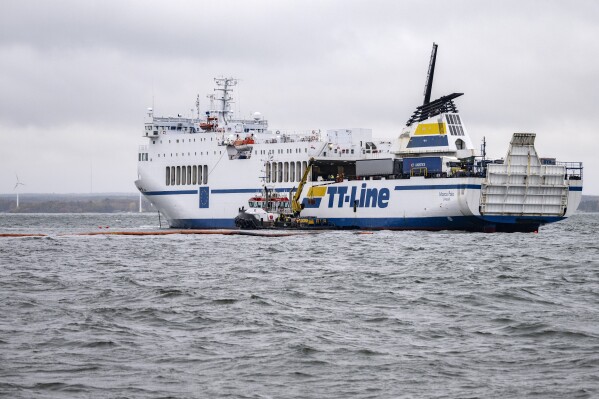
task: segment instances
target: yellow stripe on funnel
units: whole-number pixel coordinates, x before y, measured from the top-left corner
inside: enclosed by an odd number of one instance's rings
[[[443,123],[422,123],[418,125],[415,131],[414,135],[437,135],[442,134],[440,135],[446,134],[446,124],[442,122]]]

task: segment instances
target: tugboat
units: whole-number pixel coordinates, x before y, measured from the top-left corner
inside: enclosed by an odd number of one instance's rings
[[[239,213],[235,220],[235,225],[240,228],[249,229],[272,228],[290,218],[293,214],[289,197],[282,193],[275,191],[274,188],[270,188],[265,185],[260,193],[257,193],[248,200],[248,210],[243,207],[239,209]]]
[[[264,185],[261,192],[251,197],[248,201],[248,210],[243,207],[239,209],[239,213],[235,219],[235,224],[238,228],[247,229],[277,228],[282,229],[292,228],[301,229],[312,229],[316,228],[320,229],[335,228],[334,224],[329,223],[326,219],[314,217],[301,217],[300,214],[304,207],[299,201],[303,188],[310,173],[315,158],[311,158],[294,195],[292,195],[293,189],[289,192],[289,196]],[[312,196],[312,190],[308,191],[308,201]]]

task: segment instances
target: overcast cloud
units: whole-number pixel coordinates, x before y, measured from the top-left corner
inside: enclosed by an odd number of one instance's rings
[[[276,130],[300,130],[357,127],[371,127],[378,138],[397,136],[416,106],[420,104],[433,40],[440,45],[432,97],[458,92],[466,93],[456,102],[475,144],[486,138],[491,156],[504,157],[513,131],[537,132],[537,148],[542,156],[585,162],[584,194],[599,195],[599,149],[597,103],[599,88],[599,2],[521,1],[484,2],[478,1],[281,1],[22,1],[0,2],[0,193],[13,193],[16,172],[25,185],[20,192],[135,192],[137,146],[145,143],[141,136],[146,107],[154,105],[157,114],[189,114],[199,93],[202,107],[208,105],[205,96],[213,90],[213,77],[225,75],[239,77],[236,108],[243,116],[260,110]]]

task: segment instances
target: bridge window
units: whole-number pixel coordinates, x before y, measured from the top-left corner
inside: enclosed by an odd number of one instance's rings
[[[195,164],[192,168],[192,184],[195,185],[197,184],[197,167]]]
[[[204,171],[203,176],[203,183],[206,184],[207,184],[208,180],[208,166],[206,165],[203,166]]]
[[[170,167],[167,166],[166,169],[166,185],[169,186],[170,184]]]
[[[179,185],[181,184],[181,168],[182,167],[178,166],[176,168],[176,184]]]

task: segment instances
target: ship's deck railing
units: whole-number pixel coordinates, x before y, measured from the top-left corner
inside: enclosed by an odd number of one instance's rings
[[[426,179],[455,178],[461,178],[465,177],[472,178],[484,178],[485,176],[479,173],[464,172],[466,173],[449,175],[444,173],[416,174],[412,176],[409,174],[385,175],[370,175],[366,176],[346,175],[341,176],[331,175],[322,175],[312,179],[311,181],[326,184],[334,182],[352,181],[383,180],[407,180],[418,177],[423,177]]]
[[[244,140],[249,138],[254,141],[254,144],[269,144],[292,143],[299,143],[320,142],[320,137],[309,134],[304,135],[298,134],[293,135],[285,134],[275,134],[269,133],[265,134],[261,133],[254,134],[250,133],[238,133],[240,134],[233,133],[234,138],[225,137],[219,138],[218,145],[226,145],[233,144],[237,140]]]
[[[347,150],[346,152],[340,151],[335,152],[327,149],[317,158],[338,159],[348,159],[353,160],[358,158],[361,159],[369,159],[388,158],[393,157],[393,153],[386,150],[385,151],[373,150],[357,150],[352,153],[351,150]]]
[[[154,116],[152,122],[148,122],[147,124],[151,124],[157,122],[168,122],[187,123],[198,123],[202,120],[196,118],[178,117],[170,117]]]
[[[270,138],[262,142],[269,143],[283,143],[304,142],[314,142],[319,141],[319,136],[308,133],[303,134],[299,133],[295,133],[291,134],[286,133],[284,134],[276,135],[276,137]]]
[[[578,180],[582,180],[583,174],[583,166],[582,162],[555,162],[559,166],[564,166],[566,170],[566,179]]]

